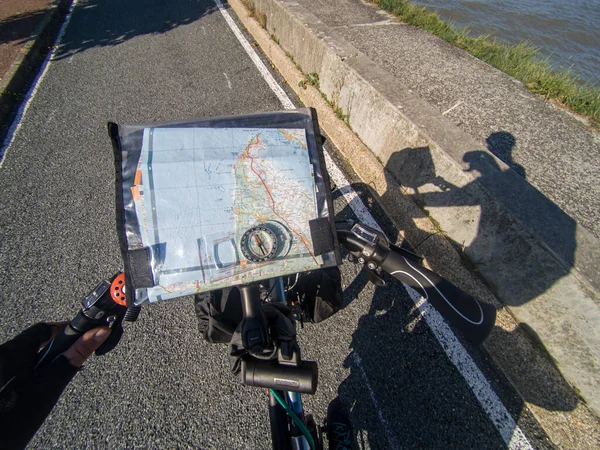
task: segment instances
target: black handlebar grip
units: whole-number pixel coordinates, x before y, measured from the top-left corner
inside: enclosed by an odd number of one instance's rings
[[[481,344],[489,334],[495,323],[496,311],[493,305],[481,303],[443,278],[402,255],[394,252],[392,248],[381,265],[382,269],[414,289],[424,296],[440,314],[454,326],[461,331],[468,340],[476,344]]]
[[[49,363],[75,343],[83,334],[92,329],[101,326],[110,326],[112,329],[110,340],[112,335],[121,331],[121,322],[127,310],[125,306],[115,302],[111,296],[111,282],[116,276],[110,280],[106,280],[102,282],[86,297],[82,303],[82,308],[73,320],[66,326],[64,330],[51,341],[39,354],[38,361],[36,367]],[[112,342],[112,346],[116,345],[116,342]]]
[[[80,311],[74,319],[66,326],[64,330],[49,343],[46,348],[41,351],[39,355],[39,359],[36,367],[50,362],[56,358],[57,356],[65,351],[73,344],[86,332],[94,328],[103,324],[88,318]]]
[[[298,366],[283,364],[270,360],[260,360],[252,358],[242,359],[242,368],[241,372],[243,384],[258,387],[312,394],[316,392],[318,381],[318,372],[317,363],[313,361],[301,361]]]

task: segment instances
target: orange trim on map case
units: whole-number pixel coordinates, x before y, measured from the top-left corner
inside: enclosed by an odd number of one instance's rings
[[[132,195],[134,200],[136,201],[140,201],[140,194],[137,186],[132,186],[131,189]]]

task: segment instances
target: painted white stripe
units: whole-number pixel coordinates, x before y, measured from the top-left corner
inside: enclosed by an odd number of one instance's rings
[[[509,449],[531,449],[532,447],[523,433],[494,391],[485,377],[453,333],[449,326],[438,312],[415,290],[406,285],[408,293],[419,309],[426,322],[453,364],[457,368],[496,427]]]
[[[225,20],[242,46],[253,62],[269,86],[278,98],[285,109],[295,109],[294,105],[285,92],[279,85],[264,64],[258,55],[244,36],[235,22],[230,15],[227,9],[225,8],[220,0],[214,0],[214,1]]]
[[[338,167],[328,153],[324,152],[325,160],[328,172],[331,179],[335,184],[347,203],[362,223],[384,234],[382,229],[372,216],[369,210],[362,201],[354,189],[349,184],[343,173]]]
[[[25,97],[25,101],[20,106],[8,132],[0,152],[0,168],[3,166],[4,159],[14,140],[14,139],[21,127],[22,121],[30,105],[38,90],[39,86],[44,78],[55,55],[58,47],[62,41],[66,29],[71,19],[74,8],[77,4],[79,0],[73,0],[68,11],[63,24],[60,29],[59,33],[56,38],[51,50],[47,55],[42,65],[41,69]]]
[[[363,379],[371,398],[376,411],[377,411],[380,421],[384,429],[389,446],[390,449],[401,449],[402,447],[399,443],[397,439],[395,434],[390,427],[386,419],[385,419],[379,406],[375,395],[362,364],[362,360],[356,351],[352,352],[352,357],[360,371]]]
[[[458,340],[440,314],[415,291],[405,284],[409,294],[447,354],[450,360],[465,379],[481,405],[488,415],[510,450],[532,449],[531,445],[508,411],[505,407],[466,350]],[[368,209],[329,155],[325,153],[327,169],[332,179],[357,217],[359,221],[377,230],[382,231]],[[279,99],[285,109],[294,109],[295,106],[264,65],[254,50],[244,37],[235,23],[223,6],[220,0],[214,0],[232,30],[273,91]],[[355,352],[354,356],[365,380],[381,421],[388,434],[388,439],[394,440],[393,435],[388,430],[387,422],[378,407],[377,402],[361,363],[360,357]]]

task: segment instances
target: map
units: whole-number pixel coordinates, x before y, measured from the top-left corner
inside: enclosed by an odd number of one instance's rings
[[[314,269],[323,265],[323,258],[314,254],[309,221],[318,218],[315,182],[304,129],[238,128],[165,128],[144,128],[142,151],[132,191],[143,245],[151,249],[151,262],[156,286],[147,290],[147,297],[151,302]]]

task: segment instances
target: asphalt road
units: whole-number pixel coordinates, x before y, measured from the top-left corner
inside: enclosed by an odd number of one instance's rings
[[[211,1],[93,0],[78,2],[54,61],[40,84],[0,170],[0,249],[0,340],[4,341],[33,322],[73,317],[83,296],[101,280],[122,268],[114,221],[114,173],[111,146],[105,128],[106,122],[129,123],[281,110],[281,104],[255,67]],[[226,346],[202,342],[190,298],[145,307],[138,322],[129,325],[119,347],[102,358],[93,357],[68,388],[29,448],[270,448],[266,396],[263,390],[241,386],[229,371]],[[355,267],[346,262],[342,268],[347,307],[328,321],[317,325],[307,324],[299,333],[304,357],[319,362],[320,384],[316,396],[304,396],[306,409],[322,420],[329,402],[337,395],[353,408],[352,416],[361,448],[506,448],[498,430],[414,307],[402,285],[392,280],[387,287],[374,289]],[[551,446],[514,392],[484,352],[469,347],[473,358],[536,449]],[[364,192],[359,192],[390,237],[398,235],[383,214]],[[354,217],[338,189],[334,193],[337,218]],[[346,168],[351,183],[355,181],[350,170]]]

